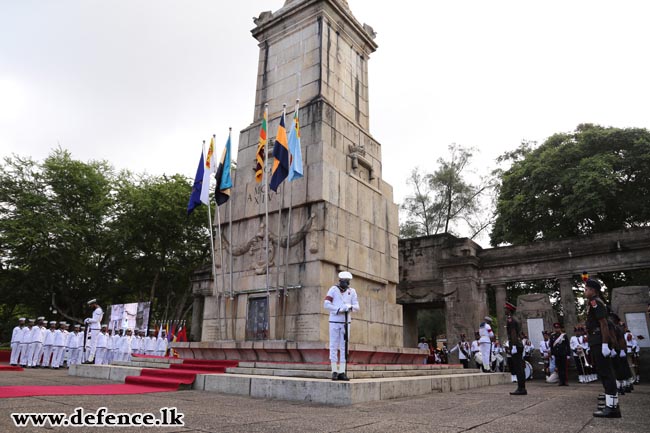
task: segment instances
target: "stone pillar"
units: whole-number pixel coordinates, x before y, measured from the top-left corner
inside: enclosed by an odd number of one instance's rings
[[[190,341],[201,341],[202,331],[203,314],[204,304],[204,297],[199,295],[194,296],[193,304],[192,319],[190,337]]]
[[[573,292],[573,277],[560,277],[558,280],[560,288],[560,294],[563,312],[564,312],[564,326],[567,333],[573,335],[573,329],[575,326],[577,321],[575,303],[575,298]]]
[[[505,333],[505,314],[504,305],[506,301],[506,287],[505,283],[493,285],[495,292],[496,306],[496,310],[498,325],[493,330],[497,335],[501,341],[505,341],[506,338]]]
[[[417,314],[418,309],[411,305],[405,305],[403,309],[403,341],[404,347],[417,347],[418,341],[418,337]]]

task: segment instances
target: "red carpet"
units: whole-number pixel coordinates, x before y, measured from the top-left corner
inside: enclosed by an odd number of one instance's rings
[[[172,364],[169,369],[164,368],[158,369],[143,368],[140,376],[127,376],[124,384],[113,384],[78,386],[12,386],[0,387],[0,398],[11,398],[35,396],[74,395],[106,395],[133,394],[176,391],[180,385],[191,385],[194,381],[197,374],[215,374],[224,373],[227,367],[233,367],[238,365],[237,361],[184,360],[182,364]]]
[[[140,385],[122,384],[106,384],[104,385],[76,386],[10,386],[0,387],[0,398],[12,398],[36,396],[84,395],[101,395],[134,394],[176,391],[178,386],[170,386],[167,388],[160,386],[153,387]]]
[[[19,366],[1,365],[0,366],[0,371],[21,371],[25,370],[23,368]]]

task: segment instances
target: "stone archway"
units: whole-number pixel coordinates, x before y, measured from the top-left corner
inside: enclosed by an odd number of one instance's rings
[[[489,285],[495,289],[497,305],[502,305],[506,298],[506,283],[553,279],[558,279],[560,286],[560,293],[566,329],[572,329],[576,322],[575,300],[572,292],[574,278],[586,270],[592,274],[650,268],[650,227],[632,230],[618,231],[558,241],[538,242],[526,245],[484,249],[468,238],[457,238],[448,234],[400,240],[399,247],[399,282],[397,290],[397,302],[407,309],[410,304],[433,301],[444,302],[447,313],[447,329],[450,347],[456,342],[456,335],[462,332],[471,335],[487,311],[485,290]],[[502,308],[497,308],[499,323],[503,323]],[[408,331],[405,323],[405,336]]]

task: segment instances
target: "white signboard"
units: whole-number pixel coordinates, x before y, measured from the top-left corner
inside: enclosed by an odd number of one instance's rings
[[[140,303],[118,304],[114,304],[110,306],[110,312],[109,329],[117,330],[122,329],[137,329],[146,331],[148,325],[149,319],[150,302],[142,302]]]
[[[532,343],[534,348],[537,349],[539,348],[539,342],[543,341],[543,337],[542,333],[544,329],[544,322],[542,318],[528,318],[527,320],[528,332],[528,336]]]
[[[636,337],[642,335],[645,339],[637,339],[637,342],[640,347],[650,347],[650,339],[646,317],[645,313],[640,312],[638,313],[625,313],[625,319],[626,323],[631,333]]]

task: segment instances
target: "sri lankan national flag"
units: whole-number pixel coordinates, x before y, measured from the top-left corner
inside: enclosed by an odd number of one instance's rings
[[[269,186],[271,190],[276,192],[280,184],[287,178],[289,170],[289,152],[287,135],[285,125],[285,112],[283,111],[281,116],[279,125],[273,150],[274,162],[273,161],[272,175]]]
[[[260,131],[259,139],[256,156],[256,163],[254,168],[255,174],[255,178],[257,183],[261,183],[264,177],[264,167],[265,157],[267,138],[267,128],[268,108],[265,107],[262,120]]]

